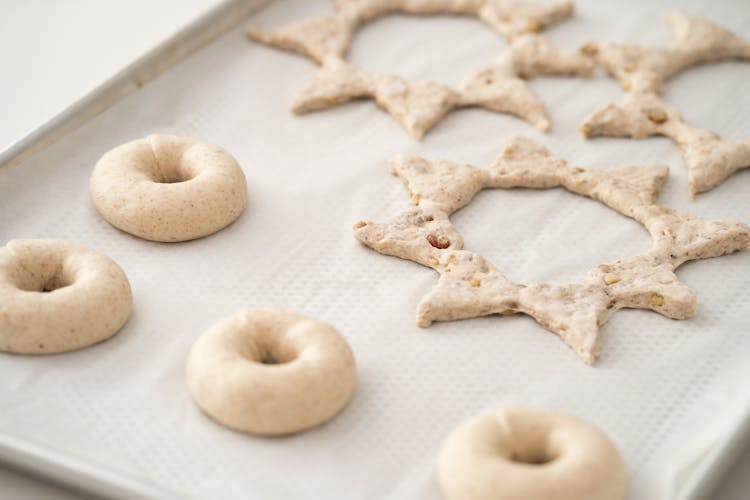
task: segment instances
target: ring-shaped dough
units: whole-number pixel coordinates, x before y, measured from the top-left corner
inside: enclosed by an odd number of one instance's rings
[[[204,333],[194,344],[187,360],[187,383],[193,399],[203,411],[225,426],[240,431],[265,435],[279,435],[293,433],[319,425],[336,415],[350,400],[356,383],[355,359],[347,343],[335,328],[325,323],[283,309],[251,308],[242,311],[223,320]]]
[[[438,464],[438,480],[444,496],[447,500],[621,500],[625,498],[627,487],[627,473],[623,461],[614,445],[602,431],[577,417],[545,409],[513,407],[491,414],[481,415],[463,424],[453,431],[446,440],[440,453]]]
[[[235,159],[220,147],[189,138],[165,135],[151,135],[146,138],[133,141],[117,147],[104,154],[97,164],[90,178],[90,190],[93,203],[104,219],[117,228],[144,239],[165,242],[176,242],[200,238],[219,231],[237,219],[246,206],[247,196],[246,178]]]
[[[0,249],[0,351],[24,354],[47,354],[64,352],[82,348],[111,337],[126,323],[132,311],[132,297],[130,285],[124,272],[112,259],[91,249],[61,240],[33,239],[29,240],[12,240]]]

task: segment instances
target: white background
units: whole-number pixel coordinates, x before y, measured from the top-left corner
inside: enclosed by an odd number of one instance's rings
[[[0,111],[4,119],[0,123],[0,149],[5,147],[45,121],[139,55],[213,4],[217,0],[163,0],[159,2],[135,1],[118,3],[72,0],[66,2],[5,0],[0,8],[0,41],[4,78],[0,79]],[[0,497],[19,498],[74,498],[63,491],[0,468]],[[750,490],[750,453],[732,472],[715,498],[722,500],[746,499]]]
[[[131,0],[122,2],[110,0],[3,0],[0,4],[0,60],[2,64],[0,86],[0,151],[39,126],[96,87],[136,58],[215,5],[221,0]]]

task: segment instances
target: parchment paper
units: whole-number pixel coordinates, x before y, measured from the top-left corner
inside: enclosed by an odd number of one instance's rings
[[[287,112],[294,94],[315,75],[310,61],[251,43],[236,29],[25,164],[0,170],[0,243],[15,238],[63,238],[89,246],[114,258],[128,273],[135,297],[133,318],[114,339],[72,354],[38,357],[0,355],[0,432],[30,440],[192,498],[354,499],[439,499],[433,468],[443,438],[457,425],[478,413],[514,403],[548,406],[577,414],[604,428],[622,450],[631,474],[632,500],[676,498],[704,457],[750,413],[747,381],[750,374],[750,252],[686,265],[677,274],[695,290],[700,308],[694,320],[673,321],[648,311],[621,311],[603,328],[601,361],[594,367],[585,366],[560,340],[527,317],[491,317],[416,328],[415,306],[437,279],[431,270],[365,249],[354,240],[351,227],[356,220],[389,218],[410,203],[405,187],[388,173],[387,160],[397,153],[414,153],[487,167],[509,137],[522,133],[574,164],[598,168],[658,161],[669,163],[672,174],[659,201],[703,216],[750,221],[750,170],[741,171],[715,190],[688,202],[685,170],[677,148],[669,140],[580,139],[577,128],[588,113],[621,96],[617,83],[601,75],[591,79],[545,78],[530,84],[547,105],[555,131],[545,136],[520,119],[483,110],[455,111],[419,144],[367,100],[300,118]],[[351,404],[331,423],[306,433],[280,439],[257,438],[228,431],[201,414],[189,399],[183,365],[190,346],[203,331],[222,318],[248,306],[282,306],[334,323],[350,343],[358,361],[359,386]],[[223,146],[237,158],[248,177],[249,207],[236,223],[212,237],[180,244],[154,244],[117,231],[96,214],[88,195],[88,177],[97,159],[111,147],[154,132],[188,135]],[[643,251],[651,244],[644,228],[593,201],[558,190],[485,191],[454,218],[468,249],[479,251],[516,282],[579,280],[595,265]],[[368,69],[457,84],[500,54],[506,44],[476,20],[439,17],[427,19],[392,16],[365,27],[355,39],[350,59]],[[591,40],[667,44],[671,39],[661,14],[673,7],[707,16],[737,32],[750,35],[750,7],[744,2],[591,2],[577,2],[578,15],[547,34],[570,48]],[[667,84],[666,98],[681,109],[687,121],[736,139],[750,135],[750,64],[721,63],[690,70]],[[331,8],[325,0],[278,0],[253,18],[258,24],[277,25]]]

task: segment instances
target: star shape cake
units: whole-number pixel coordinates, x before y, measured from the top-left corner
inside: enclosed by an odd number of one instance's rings
[[[750,247],[750,231],[744,223],[724,220],[707,220],[655,203],[659,191],[668,174],[667,165],[641,165],[592,170],[570,165],[564,160],[553,157],[548,150],[526,138],[518,137],[508,141],[503,152],[488,169],[444,161],[429,160],[415,156],[399,156],[391,161],[391,173],[401,178],[409,190],[413,206],[391,220],[384,222],[360,221],[354,227],[356,240],[378,252],[410,260],[433,269],[439,274],[438,282],[418,305],[417,324],[426,328],[435,321],[448,321],[496,314],[505,315],[523,313],[531,316],[544,327],[557,334],[588,364],[594,364],[599,350],[599,329],[614,312],[622,308],[650,309],[672,319],[690,319],[696,312],[696,299],[692,291],[675,276],[675,269],[686,261],[716,257]],[[449,219],[452,213],[468,204],[479,191],[489,188],[515,188],[547,189],[559,187],[600,202],[619,213],[640,222],[650,233],[653,244],[647,252],[596,267],[581,282],[565,284],[521,284],[512,282],[478,253],[463,249],[462,238]]]

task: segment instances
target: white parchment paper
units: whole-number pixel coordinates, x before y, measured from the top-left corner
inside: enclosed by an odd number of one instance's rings
[[[439,499],[433,468],[442,440],[459,423],[481,412],[516,403],[550,406],[582,416],[604,429],[621,449],[631,472],[631,499],[675,499],[711,450],[737,427],[750,410],[746,381],[750,375],[750,253],[690,263],[677,272],[696,292],[700,311],[694,319],[676,322],[646,311],[621,311],[603,328],[601,361],[594,367],[585,366],[560,340],[527,317],[491,317],[416,328],[416,304],[437,280],[431,270],[365,249],[353,239],[351,227],[356,220],[389,218],[410,203],[404,186],[388,173],[387,159],[401,152],[488,166],[510,135],[527,134],[573,164],[596,168],[658,161],[670,164],[671,176],[659,201],[706,217],[750,220],[750,173],[747,169],[693,202],[687,200],[686,174],[677,148],[668,140],[580,139],[577,128],[589,112],[621,96],[617,83],[607,78],[534,80],[531,85],[548,106],[555,131],[545,136],[517,118],[476,109],[453,112],[419,144],[368,100],[302,118],[287,112],[293,96],[315,73],[310,61],[248,42],[236,29],[25,164],[0,170],[0,243],[15,238],[63,238],[89,246],[114,258],[130,277],[135,299],[133,318],[114,339],[72,354],[40,357],[0,355],[0,432],[44,445],[191,498],[351,499]],[[193,406],[184,381],[184,360],[193,341],[214,322],[248,306],[282,306],[334,323],[351,344],[358,362],[359,385],[352,403],[328,425],[289,438],[265,439],[231,432],[210,421]],[[194,136],[223,146],[237,158],[248,177],[249,207],[236,223],[212,237],[180,244],[154,244],[117,231],[98,216],[88,197],[88,177],[97,159],[109,148],[153,132]],[[469,248],[480,252],[517,282],[580,280],[592,266],[646,250],[651,243],[643,227],[588,199],[557,190],[485,191],[453,217]],[[350,59],[368,69],[455,84],[499,55],[506,44],[488,28],[472,19],[391,16],[365,27],[354,41]],[[661,15],[673,7],[708,17],[750,37],[750,6],[743,2],[590,2],[578,1],[578,15],[547,33],[562,44],[575,48],[590,40],[666,44],[671,40]],[[698,67],[675,78],[667,87],[666,98],[681,109],[687,120],[735,139],[750,136],[750,64],[733,62]],[[327,0],[277,0],[253,18],[253,23],[276,25],[331,9]]]

